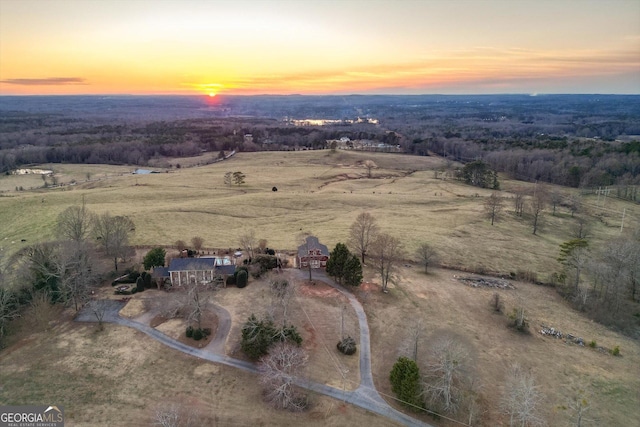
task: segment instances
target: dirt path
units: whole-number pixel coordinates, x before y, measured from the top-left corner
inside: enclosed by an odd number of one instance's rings
[[[344,391],[327,385],[306,380],[299,379],[295,382],[300,387],[341,400],[380,415],[407,426],[414,426],[433,427],[396,410],[387,404],[380,396],[374,386],[371,370],[370,343],[369,328],[363,308],[354,296],[328,278],[324,273],[315,272],[315,277],[322,279],[349,298],[351,304],[357,314],[360,326],[360,372],[361,382],[359,387],[353,391]],[[216,336],[207,347],[200,349],[194,348],[171,338],[146,324],[121,317],[118,312],[124,307],[125,302],[113,300],[102,300],[105,308],[104,322],[127,326],[140,331],[169,347],[195,357],[237,368],[253,373],[259,373],[255,364],[229,357],[224,354],[224,346],[231,324],[229,313],[221,307],[216,307],[216,313],[219,317],[220,321]],[[96,317],[90,308],[86,307],[77,314],[76,321],[87,322],[97,322]]]

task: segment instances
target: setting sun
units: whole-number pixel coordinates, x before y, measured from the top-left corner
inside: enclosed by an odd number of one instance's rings
[[[217,94],[213,92],[209,92],[208,96],[211,97],[215,97],[216,95]]]

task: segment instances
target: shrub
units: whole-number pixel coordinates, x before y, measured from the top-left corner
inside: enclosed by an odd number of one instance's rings
[[[194,329],[193,332],[192,338],[197,341],[198,341],[205,337],[204,336],[202,329],[198,328],[196,329]]]
[[[138,278],[140,275],[140,273],[138,272],[133,271],[129,273],[128,274],[128,278],[129,282],[127,283],[135,283]]]
[[[294,325],[289,325],[282,328],[281,333],[281,337],[282,335],[285,339],[290,341],[300,346],[302,342],[302,338]]]
[[[353,355],[356,351],[356,343],[354,339],[349,336],[345,338],[338,342],[337,347],[340,352],[346,355]]]
[[[248,282],[248,275],[246,271],[247,270],[241,270],[237,272],[236,281],[236,286],[239,288],[245,288]]]
[[[130,291],[131,296],[132,295],[138,292],[138,289],[136,287],[132,287]]]
[[[400,401],[406,404],[422,407],[423,403],[420,397],[421,393],[419,368],[414,360],[404,357],[400,357],[394,365],[390,374],[390,381],[392,386],[392,390],[396,395]]]
[[[619,346],[616,346],[610,351],[613,356],[619,356],[620,354],[620,350]]]
[[[597,342],[594,340],[593,340],[589,342],[588,346],[592,348],[596,348],[597,346]]]
[[[533,283],[535,284],[537,281],[537,273],[534,272],[529,270],[518,270],[517,273],[517,280]]]
[[[529,331],[529,323],[525,316],[525,311],[523,307],[517,307],[519,308],[514,308],[512,314],[509,316],[512,322],[512,325],[517,331],[525,333]]]
[[[210,336],[212,332],[211,328],[202,328],[202,332],[205,337]]]
[[[142,276],[139,276],[136,281],[136,289],[139,293],[140,292],[144,291],[144,282]]]
[[[151,274],[147,273],[148,272],[143,272],[141,276],[142,276],[144,288],[150,288],[152,283],[152,278]]]
[[[504,308],[504,304],[499,294],[497,292],[492,295],[492,296],[490,300],[490,305],[493,311],[497,313],[502,313],[502,312]]]
[[[273,324],[270,320],[258,320],[254,314],[252,314],[242,328],[242,335],[241,348],[245,354],[254,360],[256,360],[268,353],[268,348],[273,342],[274,337],[277,336],[277,332]]]
[[[190,324],[186,329],[186,337],[191,338],[193,335],[194,329]]]
[[[235,285],[236,283],[236,275],[234,274],[235,275],[231,275],[226,278],[226,285]]]

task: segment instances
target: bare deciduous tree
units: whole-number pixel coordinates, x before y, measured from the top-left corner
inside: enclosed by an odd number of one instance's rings
[[[104,327],[103,323],[106,312],[109,305],[109,301],[105,300],[94,300],[90,302],[89,307],[91,311],[95,316],[98,323],[98,329],[102,331]]]
[[[91,251],[87,243],[67,242],[60,245],[55,258],[56,274],[59,287],[65,301],[73,304],[76,311],[82,306],[89,296],[90,288],[96,284],[96,276],[93,270],[93,261],[91,255]]]
[[[26,313],[24,317],[27,318],[35,330],[40,331],[45,331],[50,329],[50,322],[54,320],[58,316],[59,312],[55,308],[51,301],[50,297],[47,291],[42,291],[33,293]]]
[[[538,412],[542,399],[542,395],[538,387],[532,374],[515,363],[510,369],[505,382],[504,392],[501,401],[501,407],[503,412],[509,416],[509,424],[511,427],[518,426],[540,426],[545,424],[543,419],[539,416]]]
[[[542,224],[542,213],[546,207],[547,199],[547,195],[545,189],[544,191],[541,185],[540,188],[535,193],[530,202],[531,213],[532,215],[532,220],[533,234],[536,235],[538,231]]]
[[[186,319],[189,324],[195,322],[198,329],[202,329],[202,317],[207,308],[209,301],[208,295],[203,294],[198,283],[194,280],[190,280],[188,285],[186,285],[187,296],[186,299]]]
[[[369,212],[360,213],[350,228],[348,245],[361,256],[361,260],[364,266],[366,256],[371,243],[375,240],[379,230],[375,219]]]
[[[0,348],[2,348],[2,341],[5,334],[7,326],[10,321],[18,317],[19,315],[14,295],[6,286],[4,282],[0,281]]]
[[[99,241],[99,245],[104,249],[107,255],[113,257],[114,261],[114,268],[116,272],[118,268],[118,259],[126,257],[130,235],[135,232],[135,226],[132,220],[125,216],[111,216],[108,212],[97,217],[94,228],[94,234]]]
[[[572,217],[573,217],[575,213],[581,211],[582,205],[582,200],[580,196],[578,195],[572,195],[569,199],[568,203],[568,207]]]
[[[372,169],[377,168],[377,167],[376,163],[372,160],[368,159],[363,163],[364,166],[367,170],[367,174],[368,178],[371,178],[372,174]]]
[[[522,189],[515,189],[514,192],[514,210],[516,215],[522,217],[523,211],[524,211],[525,191]]]
[[[293,411],[303,411],[307,406],[307,401],[306,396],[300,394],[294,385],[296,379],[307,364],[308,357],[305,351],[300,347],[288,342],[278,342],[271,347],[268,354],[260,360],[261,382],[264,388],[264,396],[266,401],[276,409],[285,409]]]
[[[405,355],[410,358],[416,362],[418,357],[420,341],[424,334],[424,327],[422,319],[418,317],[414,319],[414,320],[409,327],[407,337],[404,344],[401,348],[401,355]]]
[[[470,371],[471,363],[470,352],[466,345],[456,337],[445,335],[436,339],[431,346],[431,353],[426,368],[426,372],[423,379],[423,389],[432,407],[436,407],[448,413],[456,413],[460,406],[465,389],[464,378],[471,378]]]
[[[311,249],[309,236],[313,235],[309,231],[303,232],[299,234],[298,239],[302,244],[302,246],[305,251],[305,255],[309,257],[307,262],[307,266],[309,278],[309,282],[313,281],[312,280],[312,265],[309,253]]]
[[[57,236],[63,239],[78,242],[84,241],[88,237],[93,223],[94,217],[92,213],[87,209],[84,203],[80,206],[72,206],[67,208],[58,215],[56,226],[56,232]]]
[[[240,237],[240,244],[243,249],[248,253],[249,257],[254,258],[254,251],[256,247],[256,242],[257,242],[254,229],[244,233]]]
[[[588,421],[585,417],[586,412],[590,409],[590,405],[585,395],[585,391],[581,389],[577,390],[568,406],[568,408],[572,413],[573,424],[577,427],[582,427],[584,421]]]
[[[382,290],[384,293],[388,292],[388,284],[395,279],[398,267],[400,264],[404,254],[400,240],[386,233],[382,233],[377,236],[371,247],[371,253],[374,266],[381,279]]]
[[[202,237],[196,236],[191,239],[191,243],[193,247],[196,251],[200,251],[202,248],[204,241],[204,240]]]
[[[587,218],[583,216],[576,217],[575,223],[571,227],[571,231],[574,237],[578,239],[585,239],[590,236],[591,230],[591,225],[587,219]]]
[[[421,263],[425,268],[425,273],[428,273],[428,267],[437,263],[438,257],[437,251],[429,243],[424,242],[420,244],[417,250],[417,254],[419,259]]]
[[[200,416],[196,410],[177,404],[161,405],[155,410],[153,420],[155,426],[164,427],[199,427],[203,424]]]
[[[174,242],[174,245],[179,252],[181,252],[187,248],[187,245],[185,241],[183,240],[178,240]]]
[[[286,327],[288,319],[288,309],[291,301],[295,294],[294,284],[284,279],[280,280],[270,280],[270,288],[272,300],[271,307],[271,316],[275,321],[278,317],[281,318],[282,330]]]
[[[484,209],[486,217],[491,220],[491,225],[494,225],[494,222],[500,219],[501,215],[504,205],[502,198],[495,193],[492,193],[485,201],[484,205]]]
[[[233,177],[233,172],[226,172],[223,180],[225,185],[230,186],[232,185]]]
[[[556,214],[556,209],[558,205],[562,202],[563,196],[560,192],[556,191],[550,191],[549,194],[549,201],[552,207],[552,215],[555,216]]]

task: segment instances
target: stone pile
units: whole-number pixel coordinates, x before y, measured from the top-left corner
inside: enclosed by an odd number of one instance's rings
[[[561,331],[554,328],[543,325],[541,325],[541,330],[539,331],[542,335],[554,337],[558,339],[564,339],[566,343],[572,343],[581,346],[585,345],[583,338],[575,336],[569,333],[563,334]]]
[[[501,289],[515,289],[515,286],[503,279],[489,278],[477,276],[454,276],[454,278],[468,286],[476,288],[483,287]]]

